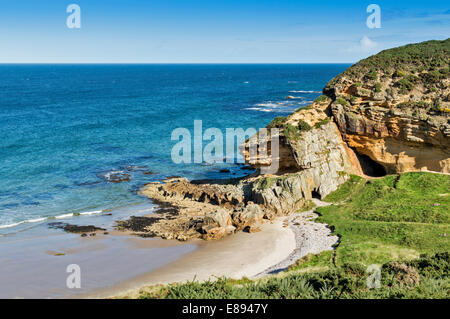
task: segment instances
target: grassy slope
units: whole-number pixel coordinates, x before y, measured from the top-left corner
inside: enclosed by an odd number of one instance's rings
[[[325,199],[332,202],[337,202],[348,196],[348,189],[356,189],[355,194],[343,204],[319,208],[318,212],[322,215],[319,220],[335,227],[337,232],[341,238],[341,243],[336,252],[335,263],[340,264],[347,262],[360,262],[366,265],[376,263],[382,263],[396,259],[417,257],[422,253],[432,253],[442,251],[450,251],[450,242],[446,234],[450,234],[450,194],[442,196],[450,191],[450,176],[427,173],[407,173],[400,176],[388,176],[384,178],[368,181],[362,188],[360,182],[355,181],[356,177]]]
[[[334,252],[325,252],[317,256],[310,255],[300,260],[285,272],[279,275],[255,281],[244,279],[239,281],[227,279],[204,283],[192,282],[161,287],[153,287],[141,295],[142,298],[449,298],[450,284],[450,242],[447,237],[450,232],[449,213],[450,201],[450,176],[426,173],[407,173],[400,176],[391,176],[367,182],[355,176],[325,199],[337,204],[316,209],[321,214],[320,221],[329,224],[342,239]],[[366,269],[369,264],[383,264],[381,274],[382,282],[380,289],[368,289],[366,285],[367,276]],[[399,260],[392,264],[391,260]]]
[[[364,74],[369,74],[370,71],[383,72],[383,73],[396,71],[417,72],[443,70],[443,72],[448,72],[450,52],[450,38],[442,41],[433,40],[420,43],[403,46],[382,51],[375,55],[362,60],[346,70],[340,75],[331,81],[332,84],[336,79],[345,76],[355,77]]]

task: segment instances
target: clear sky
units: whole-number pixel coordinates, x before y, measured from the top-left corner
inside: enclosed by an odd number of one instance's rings
[[[291,63],[354,62],[386,48],[432,39],[445,39],[450,37],[450,2],[439,0],[416,1],[412,0],[381,1],[335,0],[329,1],[273,0],[59,0],[0,0],[0,63],[230,63]],[[69,29],[66,25],[66,7],[73,2],[81,7],[81,29]],[[366,9],[371,2],[381,7],[381,29],[369,29],[366,25],[367,14]]]

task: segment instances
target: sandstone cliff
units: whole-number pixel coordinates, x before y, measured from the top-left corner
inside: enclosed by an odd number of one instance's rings
[[[382,165],[387,173],[400,173],[408,171],[426,170],[450,173],[450,126],[448,113],[450,108],[450,39],[443,41],[432,41],[384,51],[377,55],[361,61],[328,83],[323,92],[329,101],[329,107],[346,143],[360,154],[367,155],[374,161]]]
[[[272,175],[253,176],[233,182],[219,181],[208,183],[194,183],[182,178],[147,185],[140,191],[145,195],[168,206],[144,220],[136,218],[118,225],[124,228],[132,229],[145,236],[157,236],[182,240],[199,237],[206,239],[217,239],[238,230],[257,231],[264,219],[269,220],[278,216],[287,215],[305,206],[313,196],[325,197],[348,179],[349,174],[380,176],[385,174],[419,170],[428,170],[450,174],[450,127],[448,113],[450,109],[450,39],[445,41],[431,41],[384,51],[374,56],[359,62],[329,82],[323,90],[324,94],[308,107],[299,110],[287,117],[278,117],[268,125],[268,129],[278,128],[279,133],[271,133],[264,141],[249,139],[242,147],[242,152],[247,162],[259,169],[269,166],[274,160],[279,162],[279,170]],[[250,149],[253,142],[261,149],[270,151],[271,138],[272,134],[278,134],[280,147],[278,157],[263,153],[251,154]]]

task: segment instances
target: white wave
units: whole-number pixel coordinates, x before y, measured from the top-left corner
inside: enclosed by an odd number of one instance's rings
[[[103,212],[103,210],[99,210],[95,211],[91,211],[79,213],[79,215],[90,215],[99,214]]]
[[[263,111],[261,112],[292,112],[289,110],[285,110],[270,108],[265,108],[259,107],[261,108],[255,107],[249,107],[251,108],[246,108],[243,110]]]
[[[63,219],[72,217],[75,215],[72,213],[68,213],[70,214],[64,214],[53,217],[56,219]]]
[[[8,228],[20,225],[26,222],[27,221],[22,221],[20,222],[14,223],[12,224],[0,225],[0,229]]]
[[[43,218],[30,219],[25,222],[29,223],[35,223],[43,221],[47,219],[46,217],[41,217]]]
[[[125,171],[121,170],[113,170],[109,172],[108,172],[103,175],[105,179],[110,180],[112,176],[113,177],[117,175],[124,174],[125,174]]]
[[[63,214],[52,217],[42,217],[31,219],[26,220],[14,223],[2,225],[0,225],[0,229],[10,228],[24,224],[33,223],[37,223],[48,220],[55,219],[64,219],[73,217],[79,215],[90,215],[99,214],[103,212],[103,210],[99,210],[95,211],[91,211],[79,213],[71,213]]]
[[[289,91],[289,93],[322,93],[322,91],[305,90],[304,90],[291,90],[293,91]]]
[[[269,102],[271,103],[262,103],[256,104],[256,106],[261,107],[267,107],[274,108],[279,107],[283,104],[281,102],[275,103]]]

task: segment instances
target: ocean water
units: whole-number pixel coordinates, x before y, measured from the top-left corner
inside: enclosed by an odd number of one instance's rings
[[[262,128],[276,116],[286,115],[299,108],[307,105],[321,94],[321,90],[330,79],[346,69],[349,65],[337,64],[298,65],[0,65],[0,235],[13,232],[22,227],[33,227],[56,217],[62,219],[81,214],[81,218],[130,205],[139,205],[148,201],[135,193],[144,183],[161,180],[168,176],[181,175],[193,179],[238,177],[249,173],[238,165],[226,164],[205,165],[193,164],[173,164],[170,151],[176,142],[171,140],[171,131],[178,127],[193,129],[193,120],[203,120],[203,128]],[[119,173],[130,174],[130,181],[112,184],[110,176]],[[220,172],[221,167],[230,169],[229,173]],[[296,99],[286,100],[287,95],[292,95]],[[143,174],[150,171],[154,174]]]

